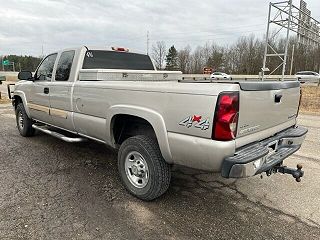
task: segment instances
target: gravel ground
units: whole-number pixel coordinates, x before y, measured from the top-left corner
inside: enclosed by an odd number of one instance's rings
[[[301,183],[296,183],[292,177],[279,174],[261,179],[257,176],[252,178],[236,180],[224,179],[217,174],[210,174],[188,169],[175,167],[171,186],[167,194],[153,202],[143,202],[129,195],[121,185],[117,174],[116,153],[103,145],[92,142],[77,144],[69,144],[41,133],[31,138],[22,138],[16,129],[14,115],[10,105],[0,105],[0,224],[0,239],[211,239],[320,239],[320,172],[320,128],[320,116],[300,115],[299,123],[309,128],[308,136],[301,150],[285,162],[292,167],[299,162],[304,165],[305,175]]]

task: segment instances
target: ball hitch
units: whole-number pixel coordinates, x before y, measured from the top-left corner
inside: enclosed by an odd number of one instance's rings
[[[301,177],[303,177],[304,173],[302,170],[302,166],[301,164],[297,164],[297,169],[289,168],[285,166],[278,166],[274,167],[273,171],[276,173],[277,172],[284,174],[289,174],[293,176],[297,182],[301,182]]]

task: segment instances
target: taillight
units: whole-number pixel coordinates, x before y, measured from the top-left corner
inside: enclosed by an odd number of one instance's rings
[[[129,49],[128,48],[118,47],[112,47],[112,50],[120,52],[129,52]]]
[[[217,140],[226,141],[234,139],[236,136],[238,122],[239,112],[239,92],[223,92],[219,94],[215,112],[212,139]]]

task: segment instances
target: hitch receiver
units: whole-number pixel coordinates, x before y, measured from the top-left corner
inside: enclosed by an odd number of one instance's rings
[[[297,169],[289,168],[285,166],[276,166],[272,169],[266,172],[269,177],[272,173],[276,173],[278,172],[284,174],[289,174],[293,176],[297,182],[301,182],[301,177],[303,177],[304,173],[302,170],[302,166],[301,164],[297,164]]]

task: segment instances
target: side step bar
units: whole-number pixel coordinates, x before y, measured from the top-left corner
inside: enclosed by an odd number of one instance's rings
[[[35,124],[34,124],[31,126],[35,129],[43,132],[50,135],[62,140],[66,142],[73,143],[75,143],[87,141],[87,139],[86,138],[78,137],[68,137],[60,133],[50,130],[45,126],[39,126]]]

